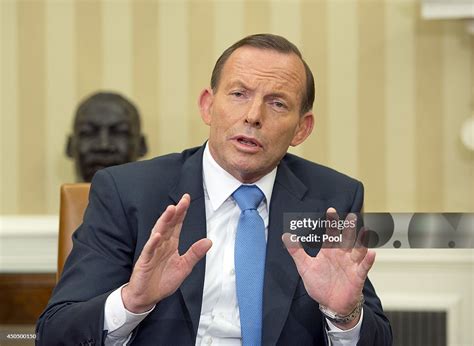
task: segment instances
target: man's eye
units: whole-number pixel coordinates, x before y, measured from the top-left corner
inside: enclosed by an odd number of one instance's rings
[[[276,108],[281,109],[286,109],[286,105],[282,102],[278,101],[274,101],[273,104]]]
[[[239,98],[240,98],[244,96],[244,93],[239,91],[234,91],[236,92],[232,92],[231,94],[236,97]]]

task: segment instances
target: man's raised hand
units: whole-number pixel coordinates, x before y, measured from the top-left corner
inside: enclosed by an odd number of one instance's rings
[[[375,251],[369,251],[363,243],[364,231],[361,231],[356,240],[356,227],[347,227],[342,232],[343,243],[333,246],[328,242],[323,245],[316,257],[311,257],[305,252],[300,243],[291,241],[289,233],[283,234],[283,241],[295,263],[309,296],[319,303],[340,315],[346,315],[352,312],[358,304],[367,275],[375,260]],[[351,328],[357,323],[358,318],[346,325],[337,325],[343,329]],[[329,208],[327,212],[329,218],[337,216],[335,208]],[[333,229],[327,229],[327,235],[337,235],[340,231]],[[346,220],[356,220],[355,214],[349,214]]]
[[[125,308],[134,313],[141,313],[149,310],[161,300],[174,293],[189,274],[197,262],[203,258],[212,245],[211,241],[206,238],[200,240],[193,244],[184,255],[180,256],[178,252],[179,239],[183,221],[190,204],[190,196],[185,193],[176,206],[172,205],[168,206],[156,223],[147,242],[144,247],[135,265],[129,283],[122,290],[122,298]]]

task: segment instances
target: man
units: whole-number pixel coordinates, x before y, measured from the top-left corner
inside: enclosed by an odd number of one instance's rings
[[[140,130],[140,118],[137,108],[128,100],[118,93],[100,92],[92,95],[79,104],[75,115],[73,129],[73,134],[68,137],[66,152],[67,156],[74,159],[77,178],[85,182],[90,182],[97,171],[103,168],[135,161],[147,153],[147,147],[145,139]]]
[[[361,183],[334,171],[286,153],[289,146],[299,145],[309,136],[313,127],[314,84],[312,74],[295,46],[282,37],[263,34],[246,37],[226,50],[216,63],[211,80],[211,88],[204,89],[199,98],[201,116],[210,129],[209,139],[205,146],[143,162],[100,170],[93,179],[89,204],[83,224],[73,236],[74,247],[49,304],[38,323],[38,343],[44,345],[65,343],[86,344],[189,345],[197,344],[238,345],[289,345],[331,344],[391,345],[391,329],[367,275],[376,255],[361,245],[353,249],[308,249],[308,253],[283,234],[283,214],[289,212],[327,211],[356,212],[362,207],[363,191]],[[354,230],[345,230],[347,236],[354,238]]]

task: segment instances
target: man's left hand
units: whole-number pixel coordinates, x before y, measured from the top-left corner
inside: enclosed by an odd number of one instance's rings
[[[286,233],[282,237],[286,247],[293,259],[304,284],[306,290],[311,298],[342,316],[350,314],[358,304],[367,275],[375,260],[375,251],[369,251],[363,243],[364,232],[361,231],[356,240],[356,226],[342,230],[342,243],[335,246],[330,243],[324,243],[316,257],[312,257],[307,254],[299,242],[290,241],[290,234]],[[343,325],[337,324],[340,329],[349,329],[356,325],[360,318],[356,319]],[[327,215],[337,215],[335,208],[328,208]],[[326,234],[333,235],[338,234],[339,230],[328,229]],[[355,214],[349,214],[345,220],[357,219]]]

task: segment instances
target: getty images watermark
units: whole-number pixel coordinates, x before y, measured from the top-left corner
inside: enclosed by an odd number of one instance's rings
[[[330,243],[343,243],[343,235],[342,231],[346,229],[356,229],[357,225],[357,220],[355,216],[353,217],[349,217],[345,219],[316,218],[304,217],[300,219],[289,219],[290,239],[292,242],[311,243],[329,242]],[[312,231],[307,234],[299,234],[293,233],[303,229]],[[315,232],[320,229],[331,230],[335,230],[339,231],[338,233],[334,232]]]
[[[290,241],[296,244],[300,243],[312,247],[328,246],[335,247],[350,247],[362,245],[372,248],[435,248],[439,249],[448,248],[474,248],[474,213],[351,213],[347,214],[337,213],[332,214],[308,212],[309,213],[284,213],[284,232],[290,234]]]

